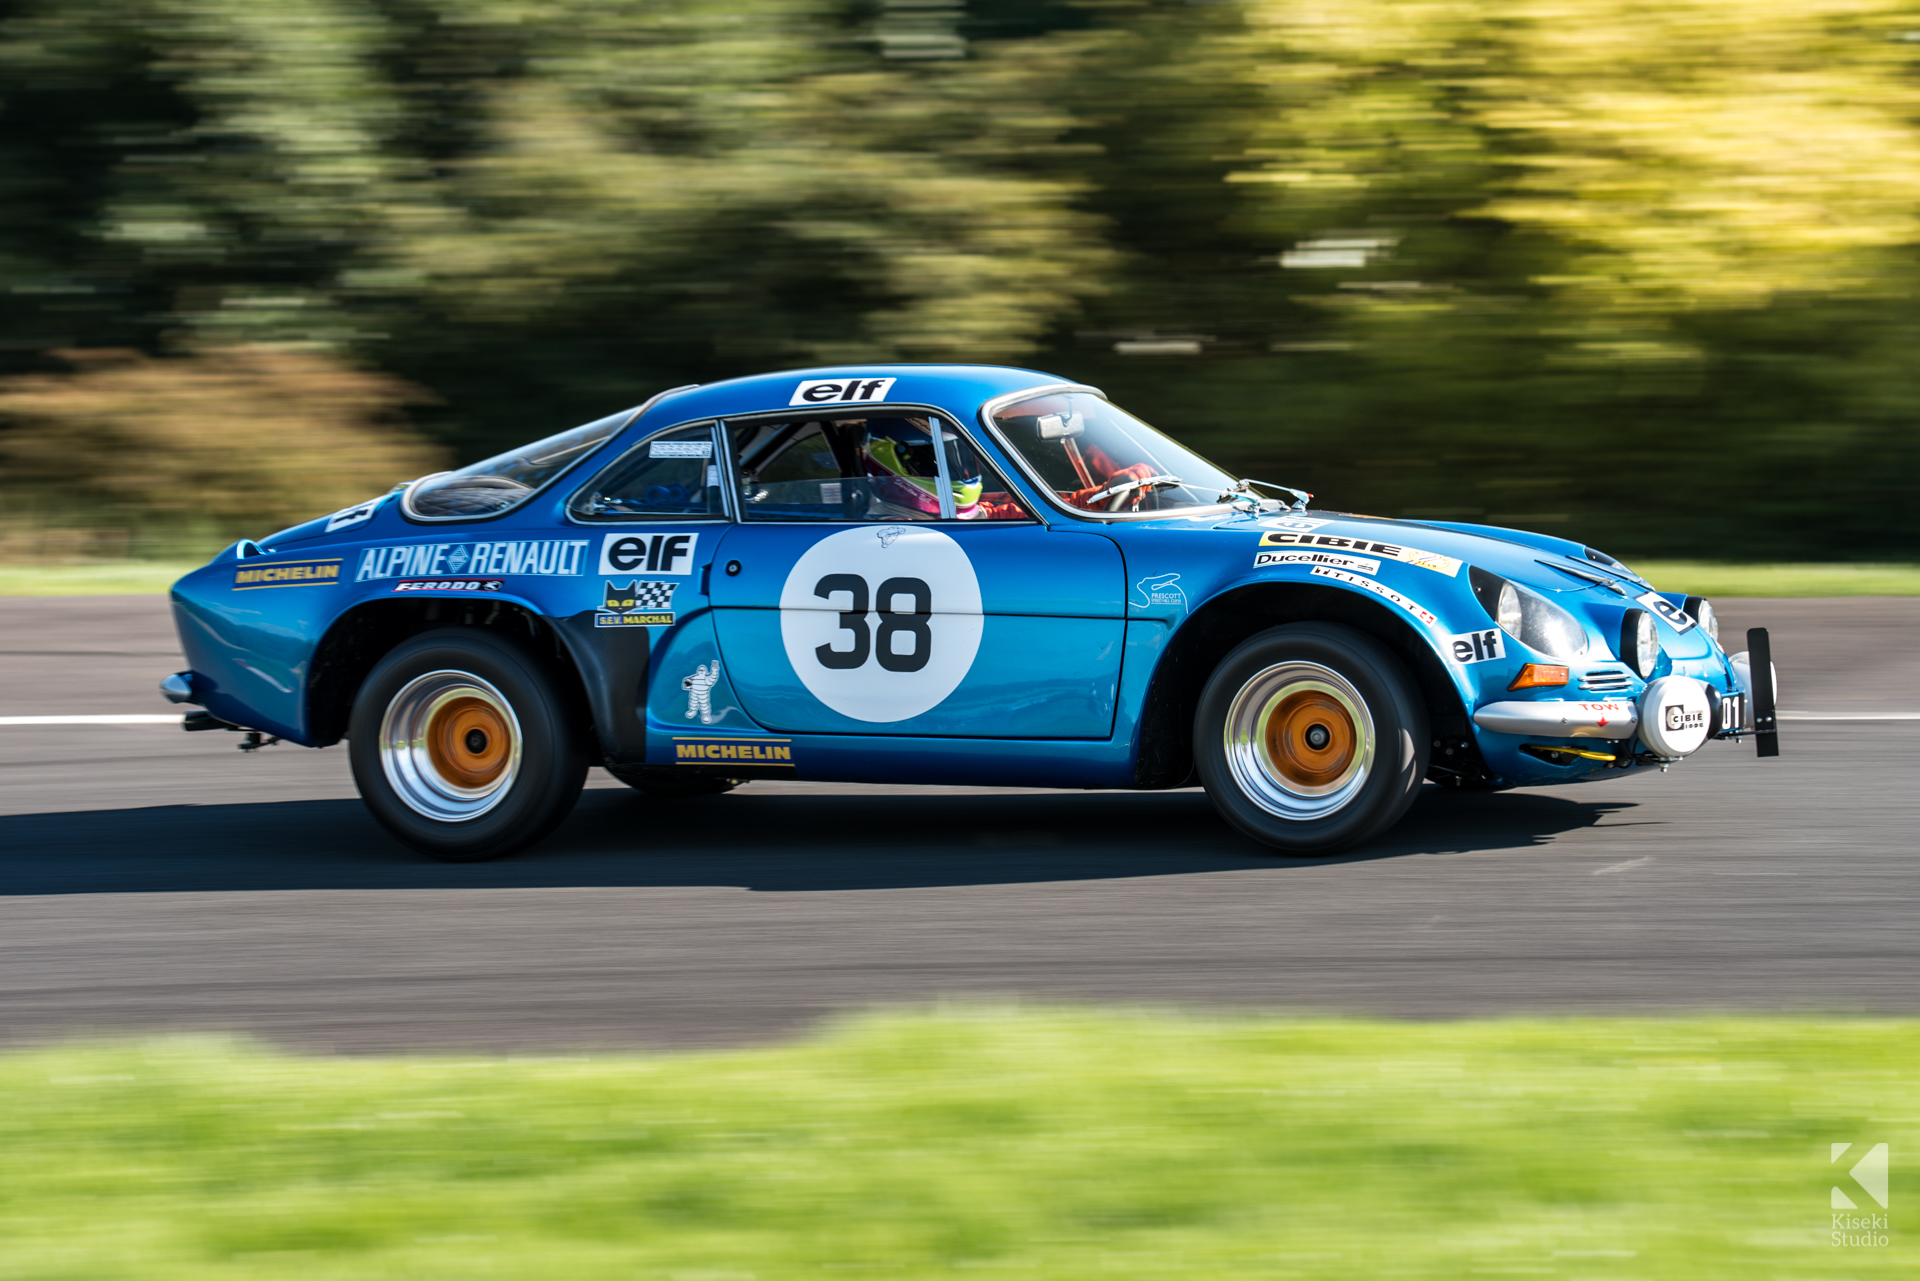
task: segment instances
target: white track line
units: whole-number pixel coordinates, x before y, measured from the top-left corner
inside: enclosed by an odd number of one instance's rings
[[[180,714],[109,714],[93,715],[0,716],[0,726],[100,725],[157,724],[179,724],[183,718]]]

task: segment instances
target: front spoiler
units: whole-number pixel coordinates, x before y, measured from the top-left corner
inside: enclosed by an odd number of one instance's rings
[[[1549,738],[1588,738],[1610,740],[1631,740],[1637,733],[1639,712],[1633,703],[1621,701],[1597,702],[1530,702],[1508,701],[1489,704],[1473,712],[1473,721],[1478,727],[1498,733]]]

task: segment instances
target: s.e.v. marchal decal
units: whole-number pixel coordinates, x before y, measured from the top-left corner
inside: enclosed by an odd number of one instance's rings
[[[422,579],[471,575],[488,577],[504,575],[574,576],[581,574],[588,540],[533,539],[384,546],[364,549],[354,581],[359,582],[399,578]]]
[[[1262,534],[1259,547],[1284,546],[1298,548],[1323,548],[1385,558],[1435,571],[1451,577],[1457,575],[1463,563],[1457,559],[1429,551],[1367,540],[1313,532],[1276,531]]]
[[[595,615],[595,627],[651,626],[672,624],[675,616],[671,610],[672,597],[679,584],[671,581],[645,581],[636,579],[623,586],[611,581],[606,582],[602,608]]]

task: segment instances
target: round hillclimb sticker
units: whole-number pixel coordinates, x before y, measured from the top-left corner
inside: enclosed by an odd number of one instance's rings
[[[922,714],[939,704],[963,682],[978,652],[984,624],[978,579],[962,546],[941,531],[904,524],[849,528],[823,539],[803,554],[787,577],[780,599],[781,633],[787,656],[803,685],[826,706],[850,718],[873,723],[897,722]]]

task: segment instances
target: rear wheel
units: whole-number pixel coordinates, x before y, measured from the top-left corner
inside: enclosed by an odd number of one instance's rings
[[[350,723],[350,758],[359,793],[376,819],[399,840],[422,852],[446,861],[480,861],[509,853],[545,837],[570,811],[584,783],[586,758],[575,716],[549,668],[509,642],[467,629],[445,629],[418,636],[396,648],[378,663],[357,694]]]
[[[1427,711],[1415,685],[1395,656],[1374,638],[1335,623],[1298,623],[1263,631],[1231,652],[1211,675],[1197,707],[1194,732],[1196,765],[1212,801],[1227,820],[1251,838],[1292,855],[1324,854],[1356,844],[1388,828],[1407,811],[1426,771],[1429,740]]]

